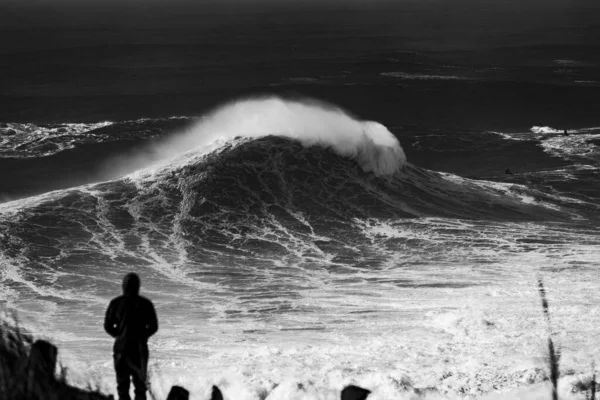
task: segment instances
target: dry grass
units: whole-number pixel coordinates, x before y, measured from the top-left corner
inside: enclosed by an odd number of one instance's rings
[[[552,386],[552,400],[558,400],[558,392],[557,390],[559,374],[560,351],[556,348],[552,339],[551,318],[550,320],[549,306],[544,285],[540,277],[538,280],[538,290],[542,301],[542,305],[544,316],[545,317],[548,331],[548,360],[550,375],[550,379]]]
[[[57,375],[52,371],[46,371],[38,365],[30,361],[30,352],[34,342],[32,337],[22,331],[16,323],[10,323],[5,320],[0,320],[0,399],[5,400],[109,400],[113,396],[106,396],[95,390],[85,390],[70,386],[66,381],[66,369],[61,367]]]

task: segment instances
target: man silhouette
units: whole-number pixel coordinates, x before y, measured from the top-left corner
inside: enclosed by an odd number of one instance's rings
[[[114,365],[117,382],[117,390],[120,400],[130,400],[129,390],[130,386],[130,378],[132,378],[135,389],[135,400],[146,400],[146,388],[148,353],[147,339],[158,331],[158,324],[153,302],[139,295],[140,279],[136,273],[128,273],[123,280],[123,295],[115,298],[110,302],[105,315],[104,328],[106,332],[116,339],[113,348]]]

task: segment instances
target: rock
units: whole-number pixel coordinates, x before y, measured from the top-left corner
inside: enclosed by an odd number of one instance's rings
[[[342,390],[341,395],[341,400],[365,400],[371,392],[369,390],[353,385],[349,385]]]
[[[28,361],[29,373],[35,375],[36,379],[53,379],[56,367],[57,359],[57,347],[47,341],[41,340],[36,340],[31,348]]]
[[[27,363],[27,376],[26,390],[29,395],[33,394],[35,390],[39,391],[41,388],[45,387],[44,382],[53,382],[55,378],[54,376],[57,362],[57,347],[47,341],[41,340],[37,340],[32,345]]]
[[[171,387],[170,391],[167,397],[167,400],[188,400],[189,398],[189,391],[184,388],[176,385]]]
[[[211,400],[223,400],[223,396],[220,390],[217,386],[213,385],[212,388]]]

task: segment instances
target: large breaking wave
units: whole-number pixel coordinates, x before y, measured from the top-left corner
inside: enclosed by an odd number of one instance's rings
[[[144,164],[145,168],[113,180],[54,192],[0,205],[4,217],[0,224],[5,254],[26,254],[29,261],[37,259],[40,254],[66,255],[80,245],[90,246],[90,240],[110,240],[99,247],[128,252],[129,256],[144,256],[152,244],[155,254],[171,254],[175,240],[176,248],[202,262],[211,246],[218,248],[219,254],[240,254],[245,248],[304,256],[317,248],[309,237],[348,237],[350,241],[361,240],[361,228],[353,222],[357,219],[439,217],[512,221],[533,220],[569,221],[580,218],[579,202],[518,185],[472,180],[419,168],[408,163],[398,140],[380,123],[359,120],[337,108],[313,102],[287,101],[277,97],[234,102],[218,109],[184,132],[164,140],[150,158],[133,155],[127,161],[130,169]],[[144,242],[139,238],[154,235],[161,240]],[[24,253],[17,249],[24,247],[28,250]]]
[[[306,147],[298,140],[277,136],[265,136],[256,138],[240,137],[193,150],[162,163],[115,180],[57,191],[0,205],[0,232],[3,254],[19,264],[21,272],[58,267],[80,269],[81,253],[86,254],[86,265],[114,265],[118,269],[140,262],[165,265],[185,265],[189,272],[195,268],[213,268],[227,264],[233,269],[265,264],[265,259],[289,258],[300,262],[312,259],[328,259],[337,263],[352,264],[361,251],[354,247],[364,241],[362,220],[371,218],[398,219],[428,217],[438,217],[506,221],[569,221],[578,218],[578,201],[550,195],[518,185],[471,180],[453,175],[425,170],[407,163],[402,170],[381,178],[352,159],[340,156],[332,145]],[[369,257],[370,251],[366,250],[360,257]],[[377,265],[376,254],[370,264]],[[396,141],[393,150],[401,149]]]
[[[236,101],[221,107],[204,117],[191,128],[160,143],[159,148],[152,152],[157,160],[141,161],[133,159],[134,167],[172,158],[192,149],[197,152],[216,143],[222,143],[237,138],[256,138],[272,135],[294,139],[305,147],[318,146],[331,149],[339,155],[355,160],[365,172],[374,172],[376,176],[391,175],[401,168],[406,162],[405,154],[398,140],[385,126],[373,121],[363,121],[334,106],[310,100],[299,101],[287,100],[276,97],[266,97]]]

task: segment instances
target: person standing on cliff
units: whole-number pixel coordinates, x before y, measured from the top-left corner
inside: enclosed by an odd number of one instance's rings
[[[147,381],[148,349],[147,340],[158,331],[158,322],[153,303],[149,300],[139,295],[140,279],[136,273],[128,273],[123,280],[123,295],[114,298],[110,303],[106,311],[104,326],[105,331],[115,339],[113,348],[114,366],[116,374],[118,396],[120,400],[130,400],[129,390],[130,386],[130,377],[133,381],[135,392],[135,400],[146,400]]]

